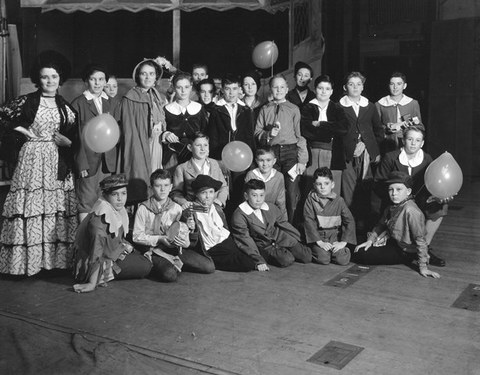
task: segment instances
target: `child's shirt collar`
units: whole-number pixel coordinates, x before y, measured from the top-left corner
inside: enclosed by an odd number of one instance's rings
[[[102,98],[103,99],[108,100],[108,96],[103,90],[101,94],[97,96],[91,93],[89,90],[85,90],[83,93],[83,94],[87,100],[93,100],[98,98]]]
[[[239,205],[239,208],[247,215],[251,215],[253,212],[254,214],[256,210],[251,207],[247,201],[245,201]],[[267,203],[265,201],[260,208],[260,210],[268,211],[269,209],[269,207]]]
[[[368,99],[362,96],[360,96],[360,100],[356,103],[351,100],[350,99],[347,95],[345,95],[339,101],[342,106],[347,107],[351,107],[356,104],[361,107],[367,107],[369,103]]]
[[[268,177],[266,178],[265,179],[259,168],[256,168],[252,171],[258,179],[266,183],[274,177],[276,173],[276,171],[273,167]]]
[[[392,106],[396,106],[398,105],[402,106],[406,105],[412,101],[413,99],[405,95],[403,95],[402,99],[398,102],[394,101],[389,95],[382,98],[378,101],[379,104],[386,107]]]
[[[194,115],[201,111],[202,107],[203,106],[199,103],[192,101],[186,106],[182,106],[176,102],[169,103],[165,108],[171,113],[174,115],[179,115],[183,113],[187,112],[191,115]]]
[[[419,150],[413,158],[409,159],[406,153],[404,148],[402,147],[398,158],[401,164],[408,167],[408,171],[409,175],[411,175],[412,169],[418,166],[423,162],[424,158],[424,153],[422,149]]]
[[[218,100],[216,104],[219,106],[224,106],[228,104],[236,104],[240,105],[245,106],[245,104],[242,100],[238,99],[237,100],[235,103],[227,103],[223,97],[222,99]]]

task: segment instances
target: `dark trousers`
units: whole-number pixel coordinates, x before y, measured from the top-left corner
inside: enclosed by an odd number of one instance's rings
[[[146,277],[150,272],[152,265],[149,260],[142,255],[139,251],[133,250],[130,254],[126,255],[124,259],[116,261],[121,270],[118,274],[115,272],[115,280],[136,279],[140,279]]]
[[[231,236],[230,235],[227,239],[220,243],[209,249],[208,253],[213,260],[216,269],[218,270],[234,272],[247,272],[255,269],[255,262],[245,253],[238,248]]]
[[[293,182],[287,172],[298,162],[297,157],[297,147],[295,143],[290,145],[277,145],[271,146],[274,150],[277,162],[273,167],[284,175],[286,195],[286,205],[288,220],[291,223],[297,220],[297,207],[300,200],[300,176],[297,176]]]
[[[361,249],[356,253],[352,251],[352,261],[359,264],[372,265],[386,265],[405,264],[409,264],[417,258],[417,255],[413,253],[406,253],[397,245],[396,241],[391,239],[387,241],[386,246],[376,247],[371,246],[367,251]]]
[[[182,271],[188,272],[209,274],[215,272],[215,267],[212,260],[200,254],[193,250],[184,249],[179,257],[183,263]],[[169,282],[176,281],[179,272],[175,266],[171,262],[164,258],[155,254],[152,254],[152,269],[150,275],[155,278],[162,281]]]
[[[274,245],[270,246],[264,248],[259,250],[261,255],[265,259],[268,264],[273,265],[279,267],[286,267],[292,264],[296,261],[302,263],[310,263],[312,260],[312,254],[310,249],[301,243],[297,242],[296,246],[288,247],[282,247]]]

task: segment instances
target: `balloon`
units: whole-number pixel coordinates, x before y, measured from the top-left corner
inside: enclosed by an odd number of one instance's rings
[[[226,167],[230,170],[234,172],[238,172],[245,171],[251,164],[253,160],[253,154],[251,149],[246,143],[239,141],[232,141],[225,146],[222,151],[222,160]]]
[[[115,147],[118,142],[120,135],[119,127],[115,119],[109,114],[101,114],[96,116],[87,122],[83,131],[83,135],[86,145],[93,151],[97,153],[103,153],[108,151]]]
[[[265,69],[271,67],[277,61],[278,57],[278,49],[276,45],[273,41],[266,41],[257,45],[254,49],[252,55],[252,60],[255,66],[261,69]]]
[[[463,174],[461,168],[450,153],[445,152],[432,162],[428,167],[425,173],[424,180],[425,178],[425,185],[429,192],[435,197],[442,199],[451,197],[457,194],[461,187],[463,182]]]

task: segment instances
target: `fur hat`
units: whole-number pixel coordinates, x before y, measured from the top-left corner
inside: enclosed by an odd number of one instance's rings
[[[413,180],[411,176],[404,172],[398,171],[393,171],[388,175],[386,183],[389,185],[396,183],[400,183],[405,185],[407,188],[412,189],[413,187]]]
[[[199,174],[197,177],[192,183],[192,188],[196,194],[197,193],[200,192],[204,190],[212,188],[216,191],[218,191],[222,186],[222,182],[214,179],[208,175]]]
[[[128,182],[125,175],[123,174],[116,174],[107,177],[103,179],[100,183],[100,188],[102,192],[113,191],[119,189],[128,185]]]

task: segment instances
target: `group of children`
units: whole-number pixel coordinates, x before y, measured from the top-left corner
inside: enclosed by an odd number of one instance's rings
[[[421,276],[439,277],[438,273],[429,270],[428,265],[444,266],[445,262],[431,253],[430,243],[447,211],[447,201],[430,196],[423,183],[424,172],[433,159],[422,150],[425,132],[417,102],[403,94],[406,84],[406,76],[395,72],[390,79],[390,95],[374,104],[361,95],[366,78],[357,71],[345,76],[344,95],[338,103],[332,103],[333,84],[325,74],[314,79],[314,92],[307,88],[315,73],[308,64],[299,61],[295,66],[296,87],[290,91],[284,75],[274,75],[269,82],[271,99],[263,104],[257,94],[261,83],[257,72],[249,72],[242,78],[229,74],[221,81],[221,93],[203,65],[194,66],[193,75],[179,71],[172,79],[173,89],[169,105],[155,88],[163,70],[155,60],[147,59],[135,66],[133,75],[137,85],[120,102],[108,98],[116,93],[117,83],[100,65],[89,65],[83,78],[88,89],[72,102],[81,128],[98,114],[110,112],[119,120],[123,136],[118,148],[102,154],[95,153],[83,144],[83,138],[75,145],[76,191],[79,202],[80,223],[75,243],[75,292],[88,292],[114,278],[137,278],[151,275],[163,281],[175,281],[180,271],[211,273],[215,270],[244,272],[252,270],[269,271],[269,265],[286,267],[294,262],[347,265],[351,260],[365,264],[388,264],[417,262]],[[233,140],[245,142],[255,156],[255,164],[243,172],[228,171],[221,159],[222,149]],[[371,216],[370,201],[372,190],[382,199],[383,216],[364,242],[356,247],[358,230],[362,233]]]
[[[320,167],[313,173],[313,185],[306,199],[303,210],[304,228],[303,234],[288,221],[285,212],[283,176],[273,168],[276,154],[271,146],[259,147],[256,152],[257,168],[252,169],[246,176],[243,195],[244,200],[234,211],[228,224],[223,208],[227,198],[228,188],[217,160],[208,157],[209,138],[198,132],[190,141],[192,159],[178,166],[173,177],[169,171],[160,169],[153,172],[150,179],[151,197],[139,205],[135,215],[131,246],[125,239],[129,226],[125,209],[127,182],[124,175],[109,176],[101,182],[102,195],[89,215],[80,225],[75,243],[75,273],[77,283],[73,286],[76,292],[87,292],[112,279],[141,278],[149,275],[163,281],[175,281],[181,271],[209,274],[217,270],[240,272],[269,270],[269,265],[285,268],[294,262],[326,264],[333,262],[344,266],[352,260],[360,264],[393,264],[417,262],[420,275],[438,278],[439,274],[428,269],[429,258],[424,216],[413,199],[414,180],[407,172],[395,171],[389,173],[384,183],[388,190],[390,202],[378,224],[368,235],[368,240],[356,247],[355,221],[344,200],[333,191],[335,184],[331,170],[327,167]],[[411,137],[406,133],[407,145]]]

